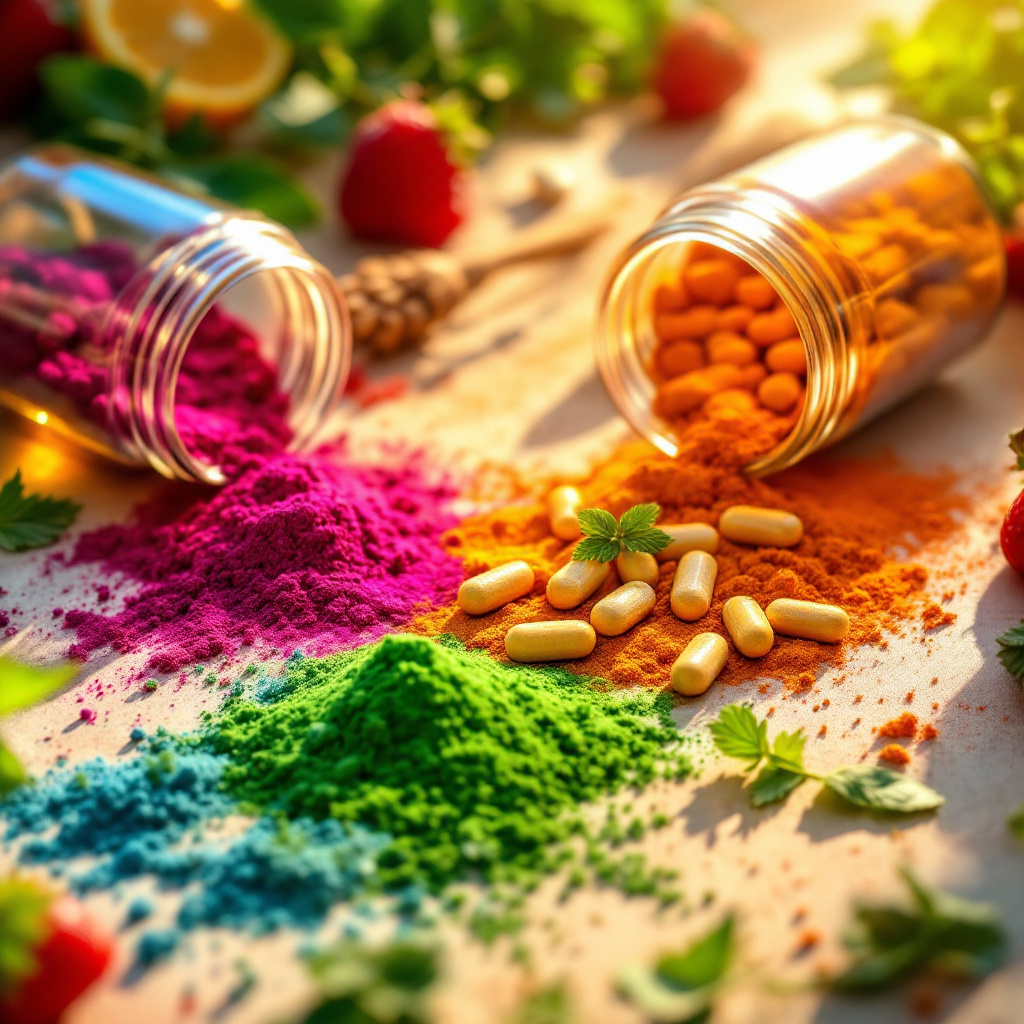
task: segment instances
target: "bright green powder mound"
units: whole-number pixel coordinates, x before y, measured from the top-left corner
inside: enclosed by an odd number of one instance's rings
[[[360,823],[394,837],[379,863],[385,886],[420,880],[435,889],[460,878],[525,881],[554,866],[567,838],[582,829],[580,806],[628,785],[643,786],[661,774],[678,777],[690,769],[668,715],[671,699],[645,690],[614,690],[606,683],[555,668],[506,667],[446,636],[435,641],[413,636],[388,636],[377,644],[324,659],[293,659],[281,686],[230,702],[221,717],[211,723],[208,741],[215,751],[231,755],[224,782],[232,794],[265,810]]]

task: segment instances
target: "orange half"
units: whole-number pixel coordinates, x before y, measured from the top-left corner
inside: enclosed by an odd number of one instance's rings
[[[83,25],[90,43],[101,57],[140,76],[151,85],[170,74],[165,106],[172,119],[180,119],[195,111],[205,114],[213,123],[228,123],[241,117],[276,90],[289,70],[292,54],[290,46],[268,24],[239,0],[83,0],[81,7]]]

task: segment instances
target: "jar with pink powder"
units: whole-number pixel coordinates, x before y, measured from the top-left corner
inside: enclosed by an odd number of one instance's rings
[[[178,191],[164,182],[67,147],[49,147],[15,158],[0,171],[0,403],[125,463],[151,466],[168,477],[219,485],[253,454],[306,448],[338,397],[350,367],[351,333],[344,298],[333,276],[303,250],[291,232],[261,216]]]

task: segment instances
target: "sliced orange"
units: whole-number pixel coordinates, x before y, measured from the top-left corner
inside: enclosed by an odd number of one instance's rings
[[[166,110],[171,120],[180,120],[194,112],[203,113],[213,124],[226,124],[243,116],[277,89],[289,70],[292,54],[290,46],[270,25],[240,0],[81,0],[82,24],[91,46],[106,60],[135,73],[152,85],[170,75],[166,91]]]

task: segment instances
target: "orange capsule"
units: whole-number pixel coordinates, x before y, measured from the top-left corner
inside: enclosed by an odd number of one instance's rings
[[[780,341],[786,340],[798,335],[796,325],[788,309],[783,305],[771,311],[754,316],[747,328],[747,337],[758,345],[767,346]]]
[[[673,378],[700,368],[705,365],[704,351],[701,345],[694,340],[682,338],[661,346],[656,355],[656,364],[661,374],[666,378]]]
[[[745,332],[747,326],[755,314],[753,309],[743,304],[729,306],[721,310],[716,321],[716,331],[730,331],[741,334]]]
[[[757,409],[758,402],[751,390],[735,388],[721,391],[707,399],[703,406],[703,411],[709,416],[715,418],[726,418],[751,412]]]
[[[726,331],[717,331],[706,339],[706,349],[709,361],[713,364],[722,363],[729,363],[739,367],[756,362],[758,358],[758,349],[754,343],[732,332]]]
[[[775,372],[788,372],[798,374],[806,374],[806,352],[803,342],[799,339],[791,339],[786,341],[778,342],[767,349],[764,358],[764,363],[768,370]]]
[[[757,390],[757,396],[760,402],[767,408],[781,415],[788,413],[794,409],[802,397],[803,387],[799,377],[792,373],[773,373],[766,377]]]
[[[749,274],[739,278],[734,289],[734,297],[736,302],[753,310],[766,310],[771,308],[777,297],[775,290],[767,280],[759,274]]]
[[[736,283],[740,275],[734,262],[718,257],[689,263],[684,272],[684,283],[689,294],[697,301],[711,303],[717,306],[723,306],[731,301]]]
[[[662,416],[670,417],[683,415],[700,407],[706,400],[719,391],[738,386],[741,376],[740,369],[733,365],[724,363],[703,368],[670,380],[660,387],[655,398],[655,410]]]
[[[760,361],[740,368],[740,378],[736,386],[742,388],[747,389],[754,392],[767,375],[767,371],[764,365]]]
[[[660,284],[654,289],[653,298],[653,307],[656,312],[673,312],[681,310],[689,304],[689,298],[684,287],[681,282],[667,282]]]
[[[677,313],[661,313],[654,316],[654,332],[663,342],[681,338],[704,338],[714,330],[718,312],[714,306],[698,305]]]

